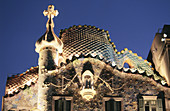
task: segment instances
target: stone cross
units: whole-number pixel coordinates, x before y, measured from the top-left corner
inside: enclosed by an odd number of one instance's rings
[[[59,13],[58,10],[54,10],[54,5],[49,5],[48,8],[48,10],[44,10],[43,14],[45,15],[43,16],[48,16],[48,18],[51,18],[49,17],[54,18],[55,15],[56,17]]]

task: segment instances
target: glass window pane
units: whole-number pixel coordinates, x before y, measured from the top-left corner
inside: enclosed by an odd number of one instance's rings
[[[117,101],[115,102],[116,104],[116,111],[121,111],[121,101]]]
[[[156,111],[156,107],[152,107],[152,111]]]
[[[149,101],[145,101],[145,105],[149,105]]]
[[[156,105],[156,101],[154,100],[152,100],[151,103],[152,105]]]
[[[121,111],[121,101],[114,101],[114,99],[110,99],[109,101],[105,101],[105,111]]]
[[[62,100],[55,100],[55,111],[62,111],[63,107],[62,106]]]
[[[110,105],[108,101],[105,101],[105,111],[109,111],[110,107]]]
[[[145,111],[149,111],[149,106],[145,106]]]
[[[71,111],[71,100],[68,100],[66,103],[66,111]]]
[[[55,111],[71,111],[71,100],[67,101],[68,100],[55,100]]]

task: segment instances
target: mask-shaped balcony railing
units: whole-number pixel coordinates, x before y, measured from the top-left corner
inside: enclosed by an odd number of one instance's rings
[[[80,92],[81,96],[88,101],[89,101],[93,98],[96,93],[95,89],[94,91],[93,82],[94,82],[93,75],[89,70],[86,70],[83,74],[82,76],[83,86],[82,90]]]

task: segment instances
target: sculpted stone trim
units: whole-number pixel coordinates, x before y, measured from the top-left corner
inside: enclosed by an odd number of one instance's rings
[[[143,99],[146,100],[157,100],[157,96],[143,96]]]

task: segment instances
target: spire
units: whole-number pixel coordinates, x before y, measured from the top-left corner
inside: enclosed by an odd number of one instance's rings
[[[58,53],[62,53],[63,44],[62,42],[57,36],[54,32],[53,27],[54,29],[54,24],[53,19],[55,15],[56,17],[59,13],[58,10],[54,10],[54,6],[53,5],[49,5],[47,10],[44,10],[43,14],[48,17],[48,20],[46,24],[46,29],[47,27],[45,34],[38,40],[37,41],[35,45],[36,45],[36,52],[40,53],[38,52],[44,47],[45,47],[51,46],[55,48],[60,52]]]
[[[49,5],[48,8],[48,10],[44,10],[43,14],[45,14],[43,15],[48,17],[48,22],[47,20],[46,26],[47,30],[50,30],[50,28],[53,29],[54,28],[54,24],[53,19],[55,15],[56,17],[59,13],[58,10],[54,10],[54,6],[53,5]]]

